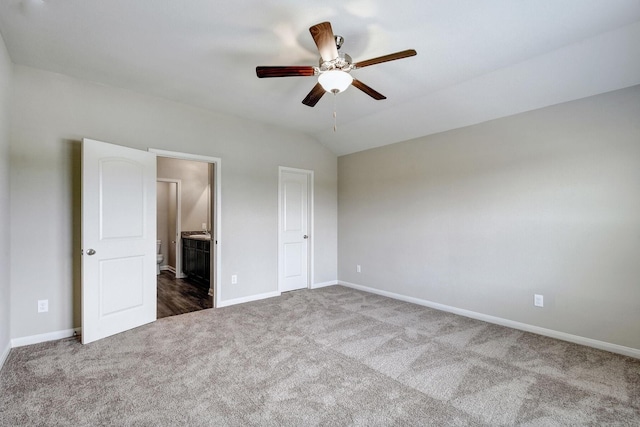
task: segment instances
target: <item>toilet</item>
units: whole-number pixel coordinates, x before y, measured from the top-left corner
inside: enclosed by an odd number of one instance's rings
[[[160,251],[161,251],[161,240],[157,240],[157,275],[160,275],[160,266],[162,263],[164,259],[164,258]]]

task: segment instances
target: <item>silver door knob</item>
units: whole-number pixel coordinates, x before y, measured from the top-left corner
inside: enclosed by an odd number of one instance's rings
[[[87,251],[87,255],[91,256],[95,254],[97,252],[93,249],[88,249]]]
[[[304,235],[303,237],[304,239],[308,239],[308,235]]]

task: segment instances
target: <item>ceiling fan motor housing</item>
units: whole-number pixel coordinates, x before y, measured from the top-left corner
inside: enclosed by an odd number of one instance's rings
[[[338,70],[346,72],[350,72],[354,67],[352,58],[347,54],[339,52],[337,58],[330,61],[324,61],[320,57],[319,63],[319,67],[317,67],[317,74],[327,71],[332,70]]]

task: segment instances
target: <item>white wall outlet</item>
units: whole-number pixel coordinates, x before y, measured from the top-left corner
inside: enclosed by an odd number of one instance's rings
[[[356,271],[357,273],[361,273],[361,265],[357,265],[356,267]]]
[[[543,307],[544,305],[544,299],[543,295],[538,294],[534,294],[534,306],[539,307]]]
[[[235,274],[231,276],[231,283],[233,284],[237,284],[238,277]]]
[[[206,231],[207,229],[207,224],[205,223],[203,223],[201,224],[202,230]]]
[[[38,306],[37,304],[38,309],[38,313],[48,312],[48,300],[38,300]]]

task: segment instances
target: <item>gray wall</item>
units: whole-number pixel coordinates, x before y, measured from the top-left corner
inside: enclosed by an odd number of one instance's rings
[[[10,242],[9,229],[10,223],[9,190],[10,165],[9,158],[10,110],[12,75],[12,64],[5,47],[4,41],[0,34],[0,366],[9,348],[10,334]]]
[[[315,284],[337,279],[337,160],[335,155],[312,139],[301,134],[156,98],[22,66],[15,66],[13,80],[15,97],[12,104],[11,149],[11,337],[23,337],[80,326],[80,254],[80,139],[86,137],[145,150],[151,148],[222,158],[222,226],[220,240],[222,255],[221,299],[226,300],[277,291],[277,217],[278,165],[315,170]],[[49,314],[36,314],[36,301],[41,298],[49,299]],[[33,242],[38,242],[39,259],[33,259]],[[230,285],[231,274],[238,274],[238,284]]]
[[[157,162],[157,175],[159,178],[176,179],[180,179],[182,184],[181,193],[181,225],[182,231],[202,231],[201,223],[207,223],[208,230],[212,230],[208,218],[209,207],[210,203],[209,198],[209,182],[208,163],[204,162],[158,157]]]
[[[350,155],[339,157],[339,280],[571,334],[640,349],[640,85],[631,88]],[[545,308],[533,307],[533,293],[544,294]],[[356,273],[356,264],[362,265],[362,273]]]

